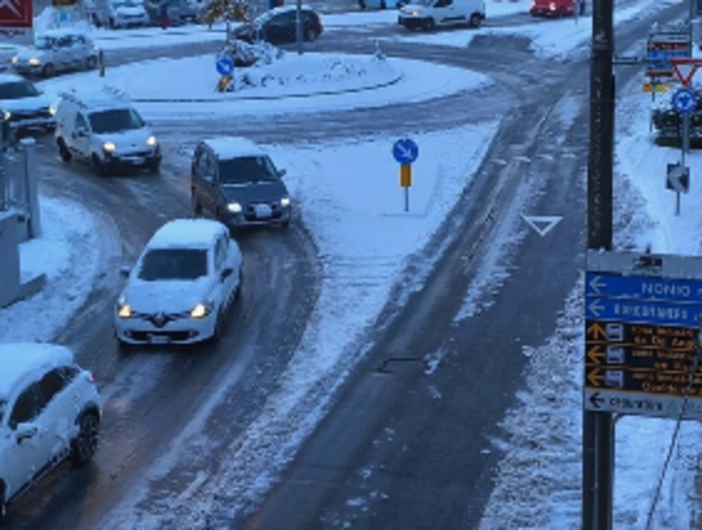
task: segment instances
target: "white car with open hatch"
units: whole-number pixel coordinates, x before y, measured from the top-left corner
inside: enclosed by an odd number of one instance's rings
[[[167,223],[158,230],[147,244],[133,270],[122,269],[128,276],[127,284],[116,305],[114,318],[116,339],[122,344],[189,344],[211,339],[215,341],[220,338],[227,311],[240,292],[242,256],[239,246],[231,237],[228,228],[218,221],[203,219],[177,219]]]

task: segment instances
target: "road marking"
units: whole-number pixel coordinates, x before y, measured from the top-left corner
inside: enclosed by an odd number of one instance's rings
[[[562,220],[563,216],[529,216],[522,214],[521,216],[540,236],[544,237]]]
[[[199,471],[197,475],[191,484],[178,496],[176,500],[176,504],[180,505],[185,500],[192,496],[193,494],[208,478],[207,474],[203,471]]]

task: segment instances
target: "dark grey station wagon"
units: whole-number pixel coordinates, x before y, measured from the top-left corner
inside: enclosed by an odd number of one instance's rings
[[[266,225],[273,224],[288,227],[291,217],[291,200],[287,189],[282,179],[286,171],[277,169],[271,159],[260,147],[250,140],[239,137],[221,137],[201,141],[194,152],[192,163],[191,191],[193,212],[196,216],[209,215],[232,228],[253,225]]]

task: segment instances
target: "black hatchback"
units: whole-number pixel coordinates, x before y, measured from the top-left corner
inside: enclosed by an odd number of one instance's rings
[[[234,30],[233,34],[236,39],[254,43],[262,40],[274,44],[293,43],[297,41],[297,6],[284,6],[263,13],[252,22],[238,27]],[[323,32],[323,25],[320,17],[314,10],[307,6],[303,6],[301,10],[302,28],[303,37],[305,41],[315,41]]]

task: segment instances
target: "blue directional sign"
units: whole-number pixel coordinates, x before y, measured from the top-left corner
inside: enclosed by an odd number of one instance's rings
[[[222,57],[217,60],[216,64],[216,68],[218,73],[223,76],[229,76],[233,73],[235,65],[231,58],[227,57]]]
[[[698,326],[702,315],[702,300],[696,304],[680,304],[672,302],[658,301],[645,301],[632,299],[586,298],[586,318],[601,321],[611,321],[671,326],[692,327]]]
[[[414,141],[409,138],[403,138],[394,143],[392,152],[394,157],[397,162],[403,165],[408,165],[413,163],[418,158],[419,150],[418,146]]]
[[[681,114],[689,114],[693,113],[697,106],[697,95],[693,90],[686,88],[680,88],[672,95],[672,105],[677,112]]]
[[[588,272],[586,276],[586,296],[590,296],[613,298],[631,298],[641,300],[650,300],[669,301],[679,303],[693,303],[702,305],[702,281],[694,280],[625,276],[612,274]]]

